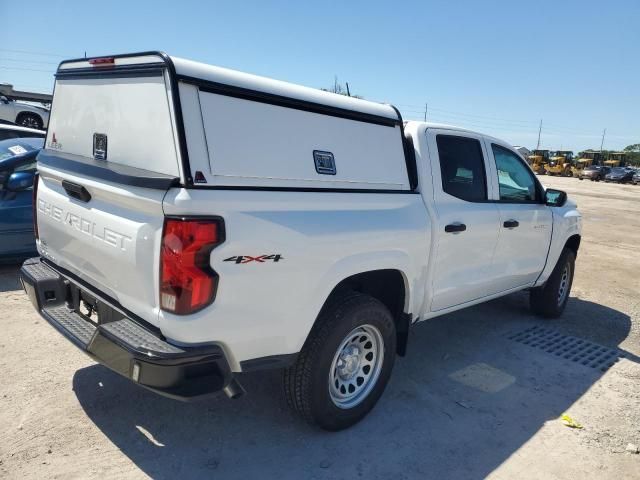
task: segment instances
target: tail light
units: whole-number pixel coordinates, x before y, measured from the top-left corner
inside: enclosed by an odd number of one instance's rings
[[[178,218],[165,218],[161,248],[160,285],[160,305],[163,310],[180,315],[190,314],[203,308],[213,302],[217,288],[218,276],[210,265],[210,252],[218,245],[224,241],[224,227],[222,219]]]
[[[33,224],[35,239],[39,239],[39,236],[37,220],[37,209],[38,211],[37,202],[37,195],[39,179],[39,175],[35,171],[34,176],[32,191],[32,216]]]

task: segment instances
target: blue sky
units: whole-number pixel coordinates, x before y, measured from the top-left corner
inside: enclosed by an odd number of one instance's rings
[[[349,82],[352,92],[371,100],[390,102],[399,107],[406,119],[423,119],[424,103],[429,103],[428,120],[463,126],[499,137],[516,144],[535,147],[539,120],[543,119],[542,147],[556,149],[599,148],[603,128],[607,129],[604,148],[619,149],[640,139],[640,1],[492,1],[318,2],[114,1],[31,1],[0,0],[0,82],[11,83],[16,87],[50,91],[57,62],[63,58],[145,50],[162,50],[175,55],[314,87],[329,87],[335,78]]]

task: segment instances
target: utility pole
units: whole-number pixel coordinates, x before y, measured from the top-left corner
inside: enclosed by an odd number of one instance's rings
[[[538,137],[537,145],[536,150],[538,150],[540,145],[541,134],[542,122],[542,118],[540,121]]]
[[[429,103],[425,103],[425,108],[424,119],[425,123],[427,120],[428,104]]]
[[[348,96],[350,97],[351,96],[350,93],[349,84],[348,82],[344,82],[346,83],[347,95]]]
[[[600,149],[600,153],[602,152],[603,148],[604,141],[606,133],[606,127],[603,132],[601,143]]]

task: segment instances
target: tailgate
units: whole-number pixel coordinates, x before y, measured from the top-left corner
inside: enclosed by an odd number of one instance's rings
[[[168,73],[160,56],[145,55],[137,57],[112,58],[94,68],[90,60],[64,62],[57,73],[50,122],[44,149],[38,156],[39,181],[37,195],[38,247],[43,256],[119,302],[121,306],[151,323],[157,323],[158,303],[159,250],[164,218],[162,200],[169,187],[179,182],[181,173]]]

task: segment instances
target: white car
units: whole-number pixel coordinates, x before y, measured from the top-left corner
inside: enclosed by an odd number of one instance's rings
[[[329,430],[343,429],[362,419],[375,406],[389,379],[396,354],[404,355],[412,324],[517,291],[529,290],[532,310],[542,317],[558,317],[567,306],[581,235],[581,215],[563,191],[545,189],[518,152],[504,141],[460,128],[420,122],[403,122],[397,108],[176,58],[157,52],[63,62],[58,69],[50,123],[44,148],[38,155],[39,180],[35,184],[37,257],[26,262],[20,271],[23,285],[36,310],[66,338],[101,363],[138,384],[166,396],[189,400],[223,390],[231,398],[243,393],[236,374],[272,368],[284,369],[283,381],[289,404],[309,422]]]
[[[0,97],[0,120],[17,124],[18,125],[38,130],[46,129],[48,125],[50,112],[46,108],[14,100],[1,94]]]

